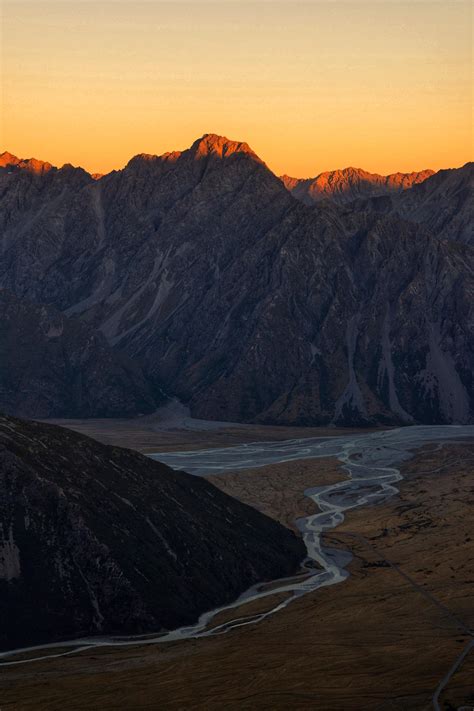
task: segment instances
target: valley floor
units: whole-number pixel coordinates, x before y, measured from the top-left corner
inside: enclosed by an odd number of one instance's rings
[[[189,418],[172,419],[158,410],[155,414],[138,418],[122,419],[52,419],[44,421],[66,427],[93,438],[105,444],[127,447],[144,453],[201,449],[233,446],[239,444],[260,441],[279,441],[300,438],[323,437],[346,435],[353,433],[368,433],[375,430],[366,428],[308,427],[260,425],[233,423],[222,423],[210,421],[196,420]],[[389,428],[376,428],[380,430]]]
[[[15,709],[196,709],[316,709],[320,711],[371,711],[455,709],[462,705],[474,706],[474,668],[472,587],[474,583],[474,525],[471,514],[474,501],[474,442],[426,447],[404,465],[399,494],[385,504],[349,512],[343,524],[326,536],[329,544],[349,549],[354,556],[348,581],[308,594],[258,624],[232,630],[225,635],[173,643],[115,648],[97,648],[71,656],[0,668],[1,707]],[[336,459],[297,460],[252,470],[211,477],[216,485],[291,526],[295,517],[309,514],[316,506],[302,495],[302,487],[321,485],[344,477]],[[271,597],[245,606],[245,615],[275,602]]]

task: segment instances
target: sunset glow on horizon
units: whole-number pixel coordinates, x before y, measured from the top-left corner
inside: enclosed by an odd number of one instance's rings
[[[245,1],[201,2],[60,1],[2,0],[1,85],[2,114],[0,148],[25,158],[33,156],[60,166],[67,161],[98,173],[123,167],[133,155],[186,149],[197,137],[210,132],[247,142],[275,173],[303,177],[350,165],[382,174],[459,166],[472,159],[472,8],[470,1],[396,0]]]

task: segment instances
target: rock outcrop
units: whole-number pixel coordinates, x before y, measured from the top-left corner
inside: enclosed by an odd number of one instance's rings
[[[194,622],[202,612],[232,600],[254,583],[294,573],[307,552],[301,539],[272,519],[226,495],[204,479],[177,472],[136,452],[104,445],[66,429],[2,416],[0,420],[0,649],[98,634],[117,633],[135,634],[163,630]]]

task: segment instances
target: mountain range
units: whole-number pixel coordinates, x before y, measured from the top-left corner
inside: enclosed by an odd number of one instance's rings
[[[371,174],[350,169],[326,174],[324,190],[297,189],[304,183],[276,177],[248,145],[208,133],[183,152],[135,156],[122,170],[99,177],[68,165],[58,168],[4,154],[0,157],[0,285],[20,301],[47,305],[104,337],[112,350],[133,360],[146,379],[150,399],[162,390],[190,404],[192,414],[203,418],[295,424],[347,424],[472,422],[474,410],[474,350],[472,222],[472,163],[457,170],[368,178]],[[19,333],[2,348],[20,349]],[[15,395],[0,406],[15,414]],[[137,400],[135,411],[143,411],[143,400]]]
[[[400,192],[424,181],[435,173],[431,170],[408,173],[396,173],[384,176],[368,172],[362,169],[350,167],[346,169],[323,172],[314,178],[300,179],[284,175],[280,178],[289,191],[300,200],[308,205],[322,200],[330,199],[340,204],[345,204],[361,197],[369,197]]]

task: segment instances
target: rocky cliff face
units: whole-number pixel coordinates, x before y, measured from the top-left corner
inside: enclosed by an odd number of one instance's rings
[[[36,217],[20,218],[4,233],[0,283],[24,297],[53,304],[68,314],[76,314],[102,331],[110,343],[142,361],[149,375],[164,384],[165,389],[190,403],[193,414],[205,418],[286,423],[467,422],[473,420],[473,252],[465,245],[440,241],[427,226],[369,207],[369,200],[342,207],[330,202],[307,206],[296,200],[246,145],[208,134],[186,151],[158,156],[137,156],[122,170],[87,183],[71,197],[69,191],[53,206],[48,202]]]
[[[68,164],[59,169],[46,162],[35,159],[20,159],[5,151],[0,156],[0,228],[2,232],[2,240],[7,243],[11,239],[16,240],[22,228],[41,230],[43,211],[58,220],[64,205],[68,205],[78,191],[94,179],[81,168],[76,168]],[[42,243],[38,251],[44,251],[48,246]]]
[[[281,176],[282,181],[287,189],[298,199],[304,203],[310,205],[328,199],[342,205],[359,198],[398,193],[424,181],[435,172],[430,170],[408,173],[396,173],[385,176],[368,172],[357,168],[350,167],[342,170],[335,170],[322,173],[314,178],[304,179],[292,178],[286,175]]]
[[[256,582],[294,573],[306,553],[303,542],[285,527],[225,494],[203,479],[174,471],[159,463],[128,450],[110,447],[62,428],[0,416],[0,649],[103,633],[139,633],[171,628],[195,621],[201,612],[229,601]]]
[[[441,239],[456,241],[474,246],[474,163],[467,163],[463,168],[440,171],[422,183],[403,193],[384,198],[375,198],[363,204],[354,205],[353,209],[363,209],[396,215],[423,225],[434,235]]]
[[[0,409],[7,413],[38,418],[57,417],[107,417],[132,415],[154,411],[158,397],[153,393],[140,368],[127,356],[111,349],[102,333],[95,331],[86,323],[77,318],[68,318],[54,308],[18,300],[11,292],[0,290]]]

